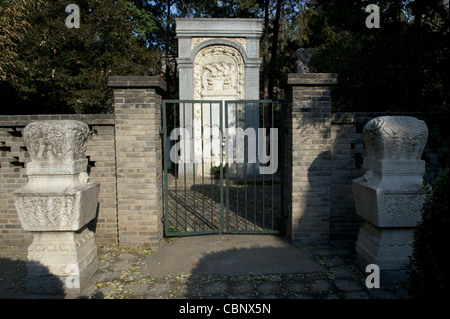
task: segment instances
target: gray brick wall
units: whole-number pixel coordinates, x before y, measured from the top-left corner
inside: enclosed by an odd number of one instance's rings
[[[364,171],[362,166],[365,153],[363,134],[363,125],[373,118],[386,115],[399,116],[413,116],[425,121],[429,129],[429,136],[422,158],[426,163],[425,181],[430,181],[434,175],[442,174],[449,165],[449,132],[447,125],[449,118],[448,114],[426,113],[331,113],[330,86],[338,81],[335,74],[291,74],[288,81],[292,88],[292,103],[286,110],[285,135],[285,209],[287,234],[293,242],[314,243],[325,243],[331,240],[356,240],[362,220],[356,213],[352,190],[352,180],[363,175]]]
[[[285,190],[286,198],[285,203],[286,227],[287,235],[293,242],[314,243],[327,243],[329,238],[330,201],[331,187],[331,158],[330,154],[331,138],[331,84],[337,83],[337,74],[293,74],[289,76],[288,82],[292,87],[292,103],[288,106],[285,125],[286,129],[285,146]]]
[[[23,128],[32,121],[67,119],[79,120],[88,124],[91,131],[88,141],[86,155],[88,159],[91,179],[101,182],[98,215],[88,226],[95,231],[97,244],[117,244],[129,246],[147,243],[156,249],[162,238],[163,231],[162,222],[162,159],[160,131],[161,127],[161,100],[160,91],[165,89],[165,83],[157,77],[111,77],[109,84],[115,90],[115,115],[0,115],[0,244],[17,245],[28,245],[31,241],[31,235],[23,231],[18,220],[11,193],[27,183],[26,164],[30,159],[21,135]]]
[[[148,243],[156,250],[163,236],[162,219],[163,215],[162,202],[162,150],[160,133],[161,129],[161,113],[162,101],[159,92],[166,89],[166,83],[157,77],[110,77],[109,86],[114,88],[117,172],[117,207],[119,242],[120,246],[130,246]]]
[[[26,184],[27,180],[25,165],[30,159],[21,135],[23,128],[32,121],[55,119],[73,119],[87,123],[92,131],[88,139],[86,156],[88,157],[91,178],[101,182],[98,216],[89,226],[95,233],[97,244],[107,244],[136,245],[150,242],[156,249],[163,236],[162,221],[163,214],[162,189],[162,151],[160,134],[161,124],[161,92],[166,84],[157,77],[112,77],[109,85],[115,89],[115,115],[0,115],[0,245],[27,245],[31,243],[31,235],[23,231],[18,220],[11,195],[12,191]],[[365,153],[362,131],[364,124],[374,117],[385,115],[387,113],[330,113],[330,85],[336,81],[335,75],[325,74],[292,75],[289,80],[293,88],[293,101],[286,109],[285,128],[285,209],[287,233],[294,242],[321,243],[336,239],[355,240],[362,222],[355,210],[351,185],[353,179],[363,175],[362,163]],[[448,114],[422,113],[388,113],[392,115],[410,115],[426,121],[429,131],[429,138],[422,157],[426,162],[426,172],[424,179],[430,181],[433,175],[443,173],[449,162],[449,145]]]

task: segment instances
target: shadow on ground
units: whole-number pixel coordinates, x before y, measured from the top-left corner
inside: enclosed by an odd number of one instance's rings
[[[233,299],[258,298],[280,299],[285,298],[312,298],[316,296],[309,290],[310,281],[322,278],[324,282],[328,282],[325,274],[327,269],[315,261],[295,253],[291,249],[275,247],[263,247],[259,248],[246,248],[232,249],[206,254],[195,264],[186,286],[186,298],[229,298]],[[324,285],[323,293],[330,285]]]
[[[14,247],[12,248],[2,248],[15,257],[14,259],[10,258],[0,257],[0,299],[38,299],[36,298],[55,299],[63,298],[66,296],[63,285],[59,279],[49,273],[48,268],[38,263],[27,263],[21,251]],[[31,269],[32,274],[47,278],[44,284],[39,278],[33,277],[29,280],[25,280],[30,271],[27,272],[27,268]],[[44,294],[49,288],[53,292],[50,294]],[[12,252],[11,250],[16,250]]]
[[[26,298],[25,289],[25,280],[26,270],[25,261],[21,260],[15,260],[7,258],[0,257],[0,299],[19,298]]]
[[[8,247],[0,247],[0,299],[26,299],[59,298],[120,299],[124,298],[139,299],[235,299],[239,298],[300,299],[395,299],[408,297],[399,287],[368,290],[364,284],[365,276],[353,264],[354,249],[333,244],[317,246],[293,246],[283,238],[277,236],[235,235],[211,235],[177,238],[165,240],[158,251],[152,251],[147,247],[134,248],[104,247],[99,248],[99,269],[92,279],[90,284],[82,294],[53,296],[49,295],[28,295],[25,290],[26,262],[26,248]]]

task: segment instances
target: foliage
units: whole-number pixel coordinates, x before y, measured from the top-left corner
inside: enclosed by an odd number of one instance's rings
[[[222,171],[220,165],[218,166],[214,166],[213,165],[212,170],[214,174],[218,174],[222,172],[224,174],[226,173],[227,165],[223,165],[222,167]]]
[[[19,95],[28,104],[27,113],[98,113],[105,112],[111,103],[112,94],[107,85],[108,75],[143,75],[158,72],[157,55],[139,42],[139,36],[153,27],[149,20],[149,15],[138,11],[130,4],[111,0],[85,0],[76,2],[80,9],[80,28],[67,28],[65,24],[65,3],[41,0],[33,2],[12,0],[0,3],[4,10],[13,10],[9,7],[23,7],[22,11],[27,13],[23,18],[25,27],[21,29],[24,33],[19,37],[9,37],[14,53],[9,56],[8,63],[2,63],[2,73]],[[1,113],[19,113],[11,104],[9,109],[2,109]],[[134,37],[132,32],[136,33],[138,38]]]
[[[145,40],[148,47],[159,54],[162,64],[162,74],[167,84],[167,90],[166,97],[171,98],[178,98],[177,64],[176,59],[177,55],[176,18],[218,18],[227,17],[231,18],[236,17],[244,18],[257,17],[258,7],[258,0],[229,0],[221,1],[199,0],[194,1],[166,0],[138,0],[133,1],[136,7],[147,12],[150,12],[156,29],[149,32],[145,32]]]
[[[193,17],[218,18],[248,18],[255,17],[258,13],[258,0],[224,0],[220,1],[200,0],[192,1],[189,5],[189,14]]]
[[[125,9],[129,14],[130,20],[135,22],[133,26],[133,32],[140,41],[145,42],[147,38],[147,35],[155,31],[157,28],[153,20],[153,16],[151,13],[144,9],[136,7],[132,2],[126,1],[120,1],[123,5]]]
[[[317,50],[310,63],[314,72],[333,72],[339,74],[339,84],[333,87],[333,111],[449,111],[450,89],[447,73],[449,69],[449,24],[448,1],[442,0],[423,1],[361,0],[354,1],[334,0],[223,0],[219,1],[201,0],[186,1],[182,0],[81,0],[77,1],[81,11],[81,29],[69,29],[64,26],[66,1],[38,0],[0,0],[0,99],[15,102],[24,101],[20,112],[36,113],[53,112],[105,112],[111,100],[111,92],[106,85],[108,75],[129,75],[162,74],[168,85],[167,98],[178,98],[176,19],[189,17],[228,18],[260,18],[263,24],[263,36],[261,40],[261,98],[284,98],[289,90],[286,75],[295,71],[295,51],[301,47],[313,47]],[[369,29],[364,25],[368,14],[364,9],[370,2],[379,5],[381,12],[380,29]],[[4,113],[17,112],[17,108],[0,111]]]
[[[17,56],[17,48],[18,44],[22,39],[24,34],[29,26],[26,16],[28,15],[31,7],[29,1],[24,1],[22,5],[13,5],[13,3],[6,0],[0,0],[0,44],[1,42],[0,51],[0,80],[7,80],[7,69],[12,66],[12,62]],[[25,67],[21,64],[17,64],[17,68],[23,69]]]
[[[449,199],[450,188],[449,179],[449,170],[438,179],[434,179],[431,184],[426,184],[427,198],[422,210],[423,211],[422,220],[419,222],[414,234],[413,254],[410,259],[410,277],[408,290],[411,296],[415,298],[443,298],[448,295],[448,290],[450,287],[450,276],[448,272],[448,266],[450,262],[450,251],[447,246],[450,241],[450,222]]]
[[[448,79],[449,53],[448,41],[449,21],[448,7],[441,1],[424,2],[419,0],[404,3],[392,1],[379,1],[380,11],[380,29],[369,29],[365,27],[365,19],[369,15],[362,10],[370,2],[364,1],[350,2],[317,0],[311,9],[315,12],[310,19],[307,40],[309,46],[317,48],[311,62],[313,70],[317,72],[331,72],[339,74],[339,85],[333,88],[333,106],[335,111],[449,111],[449,83]],[[414,8],[421,4],[420,17]]]

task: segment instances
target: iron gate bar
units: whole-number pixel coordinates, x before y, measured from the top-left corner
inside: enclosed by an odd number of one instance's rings
[[[272,203],[272,213],[271,218],[272,230],[264,230],[265,216],[264,217],[265,204],[262,205],[263,212],[263,216],[262,220],[263,224],[263,230],[256,230],[256,222],[253,223],[253,230],[247,229],[248,211],[248,196],[247,189],[248,185],[247,176],[247,153],[244,149],[244,156],[245,158],[243,167],[244,173],[244,181],[245,189],[244,193],[245,199],[245,230],[238,230],[238,209],[239,205],[236,205],[236,230],[227,229],[227,233],[270,234],[284,234],[284,205],[283,201],[284,195],[284,151],[279,152],[281,157],[279,161],[280,165],[281,187],[280,199],[280,230],[273,230],[274,225],[273,202]],[[280,125],[281,137],[279,147],[284,147],[284,100],[278,99],[276,100],[229,100],[225,101],[225,110],[226,124],[229,124],[227,120],[228,114],[228,104],[236,104],[236,121],[235,126],[237,130],[238,109],[237,104],[243,104],[246,106],[249,104],[272,104],[272,127],[275,127],[274,106],[275,103],[280,104]],[[227,214],[229,214],[229,178],[227,173],[226,177],[227,199]],[[254,221],[256,221],[256,191],[254,191]],[[272,200],[274,197],[274,192],[273,188],[274,184],[274,178],[272,178],[271,188],[272,192]],[[254,178],[253,179],[253,185],[255,190],[256,186],[255,169],[253,169]],[[262,188],[264,194],[265,185],[264,174],[261,174],[263,179]],[[247,119],[247,107],[244,107],[244,119]],[[238,188],[236,187],[237,203],[238,201]],[[236,183],[238,180],[238,175],[236,172]],[[263,110],[263,126],[264,124],[264,112]],[[263,202],[265,198],[263,194]],[[245,125],[244,131],[247,127]]]
[[[222,125],[222,114],[223,102],[220,100],[163,100],[163,123],[164,171],[164,200],[165,208],[164,225],[166,235],[171,236],[177,236],[196,235],[210,233],[217,233],[217,230],[205,230],[203,226],[203,231],[195,231],[196,224],[194,219],[193,225],[194,231],[178,232],[179,224],[178,218],[175,218],[175,232],[171,231],[169,227],[168,200],[169,200],[168,191],[168,176],[167,161],[169,157],[168,152],[167,137],[167,104],[174,104],[174,128],[177,128],[176,105],[183,105],[183,127],[186,127],[185,118],[185,114],[186,104],[192,104],[192,111],[194,112],[194,104],[200,104],[201,116],[201,134],[203,138],[203,105],[208,103],[210,106],[210,123],[212,123],[212,104],[219,104],[220,118],[220,131],[222,132],[223,128]],[[220,208],[220,219],[221,225],[219,231],[223,232],[223,179],[222,175],[223,169],[223,162],[221,159],[220,164],[220,173],[221,177],[220,182]],[[187,215],[186,162],[183,163],[184,173],[184,208],[185,230],[189,229],[187,226],[188,220]],[[175,199],[175,216],[178,216],[178,181],[177,183],[178,178],[175,178],[175,192],[177,197]],[[202,194],[204,198],[204,162],[202,157]],[[213,202],[211,199],[211,224],[214,225]],[[205,220],[205,211],[204,206],[205,202],[203,199],[202,204],[202,220]],[[174,163],[175,176],[178,176],[179,170],[178,165]],[[195,187],[195,174],[193,174],[193,183]],[[195,161],[193,161],[193,171],[195,171]],[[203,153],[203,139],[202,140],[202,155]],[[213,197],[211,186],[211,198]],[[212,168],[212,161],[209,167]],[[213,140],[211,135],[210,142]],[[192,122],[192,130],[194,126]],[[194,196],[194,204],[195,200],[196,196]]]
[[[253,223],[253,229],[249,229],[248,224],[248,211],[249,207],[248,190],[250,185],[247,179],[247,165],[248,159],[247,150],[244,145],[244,161],[243,165],[244,175],[244,219],[239,214],[239,192],[241,183],[239,179],[239,166],[236,162],[236,176],[235,180],[236,196],[236,203],[235,207],[236,221],[235,230],[230,225],[230,166],[228,161],[224,164],[223,157],[223,147],[220,147],[219,162],[219,194],[220,210],[219,226],[215,224],[214,217],[216,210],[214,206],[213,181],[211,177],[210,222],[207,221],[205,206],[205,162],[203,158],[204,150],[204,139],[203,106],[209,104],[211,128],[213,104],[219,104],[219,122],[220,132],[223,133],[223,102],[219,100],[163,100],[163,118],[164,174],[164,201],[165,207],[164,228],[167,236],[181,236],[218,233],[280,234],[284,234],[284,205],[282,200],[284,196],[284,155],[282,150],[277,150],[280,156],[279,167],[281,175],[279,216],[277,217],[280,222],[279,229],[275,229],[274,212],[274,175],[270,184],[271,199],[271,214],[270,219],[271,229],[266,229],[265,194],[266,183],[264,174],[262,174],[262,227],[257,228],[258,223],[256,219],[257,210],[256,206],[257,194],[256,167],[253,167]],[[199,169],[194,160],[192,164],[192,186],[189,192],[189,201],[193,197],[193,208],[189,205],[188,200],[186,173],[186,162],[183,162],[184,174],[184,203],[180,200],[178,188],[179,167],[178,163],[174,163],[174,171],[175,193],[169,196],[175,201],[175,230],[170,229],[169,211],[168,172],[168,163],[169,157],[167,128],[168,122],[167,108],[169,104],[173,104],[174,129],[177,127],[177,110],[183,110],[183,127],[186,127],[186,114],[187,104],[191,104],[192,115],[195,111],[195,105],[200,105],[202,166],[201,205],[202,210],[200,215],[197,211],[196,176],[195,172]],[[284,144],[284,100],[235,100],[233,101],[225,101],[225,124],[228,129],[228,105],[232,103],[236,104],[236,129],[238,122],[238,111],[239,105],[244,105],[244,125],[247,129],[247,107],[252,104],[254,110],[259,110],[261,104],[263,105],[262,118],[263,128],[266,129],[266,106],[271,107],[271,127],[275,128],[275,103],[280,106],[281,116],[280,120],[281,138],[281,148]],[[178,204],[184,205],[184,231],[180,231],[181,224],[178,218]],[[260,123],[261,117],[255,122],[256,112],[253,112],[253,123]],[[212,143],[213,137],[211,133],[208,141]],[[194,120],[192,116],[192,131],[194,131]],[[194,136],[191,136],[190,144],[193,145]],[[192,225],[192,232],[188,227],[190,221]],[[212,159],[209,167],[212,171]],[[240,223],[244,223],[244,227],[240,227]],[[224,180],[226,188],[224,194]],[[179,119],[181,123],[181,113]],[[187,143],[185,138],[183,143]],[[200,220],[201,224],[197,225]]]

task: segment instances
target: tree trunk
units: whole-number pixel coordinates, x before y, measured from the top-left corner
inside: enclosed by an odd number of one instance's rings
[[[264,23],[263,46],[262,50],[263,60],[263,98],[268,100],[269,96],[269,89],[268,91],[269,86],[268,67],[268,63],[269,57],[268,59],[269,47],[269,0],[265,0],[264,3]]]
[[[280,20],[283,0],[278,0],[276,6],[276,13],[274,22],[272,43],[271,50],[271,55],[270,64],[272,68],[277,65],[276,64],[277,55],[278,47],[278,42],[280,26]],[[269,99],[273,99],[274,95],[274,86],[275,82],[274,75],[273,77],[274,72],[271,72],[272,76],[269,78],[268,87],[268,95]]]
[[[164,74],[165,80],[169,87],[168,86],[168,90],[171,94],[173,90],[172,83],[172,78],[170,66],[170,38],[171,40],[170,33],[170,23],[171,23],[170,19],[172,2],[169,0],[167,4],[167,8],[166,27],[166,33],[165,37],[166,37],[165,43],[166,41],[165,54],[165,69]]]

